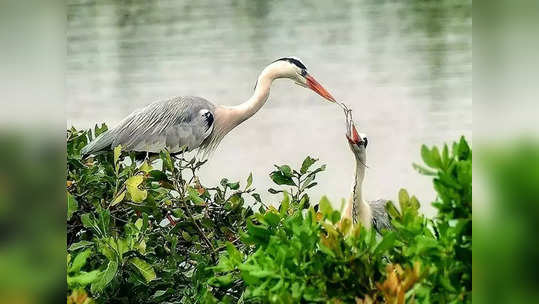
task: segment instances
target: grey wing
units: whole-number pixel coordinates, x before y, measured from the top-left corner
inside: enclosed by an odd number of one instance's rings
[[[384,230],[391,229],[392,227],[390,218],[385,208],[387,200],[381,199],[376,200],[368,202],[371,208],[372,216],[372,223],[376,230],[380,233]]]
[[[190,151],[196,149],[211,134],[213,127],[215,106],[203,98],[187,96],[156,102],[134,112],[123,120],[114,128],[106,132],[89,144],[84,154],[91,153],[103,148],[121,145],[124,151],[140,151],[157,153],[166,148],[171,153],[176,153],[185,150]],[[93,143],[94,148],[90,147]]]

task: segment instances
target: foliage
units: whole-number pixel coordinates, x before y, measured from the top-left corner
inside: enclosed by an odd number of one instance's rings
[[[253,214],[252,208],[245,205],[245,200],[254,191],[251,187],[252,177],[245,188],[241,189],[239,184],[223,179],[218,187],[208,188],[201,186],[195,173],[204,164],[195,160],[173,159],[166,151],[159,155],[162,168],[158,169],[147,161],[137,163],[135,154],[122,152],[120,147],[92,158],[82,159],[79,151],[93,137],[107,129],[103,126],[90,132],[67,130],[67,174],[68,228],[67,283],[69,289],[85,288],[99,303],[122,302],[158,303],[163,301],[176,302],[202,302],[207,286],[206,281],[210,273],[206,268],[216,264],[219,252],[225,249],[226,242],[237,243],[239,232],[245,228],[246,219]],[[237,296],[241,289],[242,282],[237,282],[235,286]],[[224,292],[215,291],[216,296],[224,296]],[[239,248],[248,251],[240,243]]]
[[[340,210],[334,210],[326,197],[313,206],[306,191],[316,185],[316,175],[325,170],[325,165],[317,166],[317,160],[308,156],[297,171],[286,165],[276,166],[270,177],[279,187],[267,191],[282,197],[279,206],[266,205],[252,187],[252,174],[247,178],[246,187],[223,178],[217,187],[203,187],[196,174],[203,162],[172,157],[166,151],[159,154],[160,162],[137,161],[138,154],[122,152],[121,147],[88,159],[81,159],[80,150],[92,137],[107,129],[103,126],[90,132],[68,130],[67,151],[68,252],[67,257],[68,301],[78,298],[99,303],[127,302],[132,303],[266,303],[328,302],[341,303],[452,303],[471,302],[471,150],[463,138],[449,150],[445,145],[443,149],[422,147],[421,153],[426,166],[414,165],[421,173],[434,176],[433,184],[438,196],[433,204],[438,210],[438,215],[431,220],[419,214],[419,201],[404,190],[399,191],[399,210],[390,202],[386,207],[393,220],[394,229],[378,235],[372,230],[352,225],[350,219],[341,219]]]

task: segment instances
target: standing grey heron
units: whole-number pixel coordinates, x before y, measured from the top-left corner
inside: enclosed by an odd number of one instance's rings
[[[130,114],[117,125],[96,138],[81,150],[82,156],[121,145],[124,151],[135,151],[151,153],[158,153],[165,148],[172,154],[198,149],[207,155],[213,151],[225,135],[238,125],[252,116],[263,106],[268,98],[272,81],[281,78],[287,78],[293,80],[298,85],[309,88],[331,102],[336,102],[332,95],[309,74],[306,67],[298,58],[287,57],[276,60],[263,69],[259,76],[252,96],[245,102],[235,106],[226,106],[216,105],[200,97],[185,96],[155,102]]]
[[[367,135],[358,132],[352,119],[351,112],[346,110],[347,130],[346,135],[350,148],[354,155],[356,164],[355,175],[351,196],[349,200],[343,217],[352,219],[353,225],[359,222],[369,230],[373,226],[380,234],[383,229],[391,229],[390,219],[385,209],[387,200],[381,199],[366,202],[363,197],[363,192],[362,185],[365,177],[366,159],[366,149],[368,142]]]

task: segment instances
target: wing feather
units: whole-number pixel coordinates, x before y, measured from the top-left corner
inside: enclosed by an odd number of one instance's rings
[[[210,135],[213,129],[213,118],[211,123],[200,113],[209,111],[213,117],[215,110],[215,106],[204,98],[187,96],[152,103],[144,108],[135,111],[124,119],[115,127],[104,133],[101,138],[108,141],[101,143],[97,142],[100,138],[91,143],[85,154],[97,152],[90,147],[111,148],[121,144],[125,151],[140,151],[157,153],[165,148],[172,153],[182,152],[183,147],[190,151],[199,147],[204,140]]]

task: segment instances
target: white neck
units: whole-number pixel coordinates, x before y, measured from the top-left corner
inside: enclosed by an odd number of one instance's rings
[[[362,186],[365,175],[365,162],[366,160],[364,152],[361,156],[356,155],[356,165],[355,178],[352,191],[352,219],[354,224],[360,222],[364,227],[369,228],[371,227],[372,213],[370,206],[363,200]]]
[[[291,78],[282,62],[276,62],[267,66],[260,74],[258,78],[256,87],[252,96],[247,101],[235,106],[217,106],[215,111],[214,134],[206,145],[210,148],[207,150],[212,151],[224,136],[238,125],[252,116],[263,106],[268,98],[272,82],[278,78]]]
[[[274,79],[280,78],[280,76],[277,69],[273,65],[269,65],[262,71],[257,80],[256,87],[252,96],[246,101],[236,106],[231,107],[234,124],[233,128],[234,127],[246,120],[255,114],[266,102],[269,96],[271,85]]]

